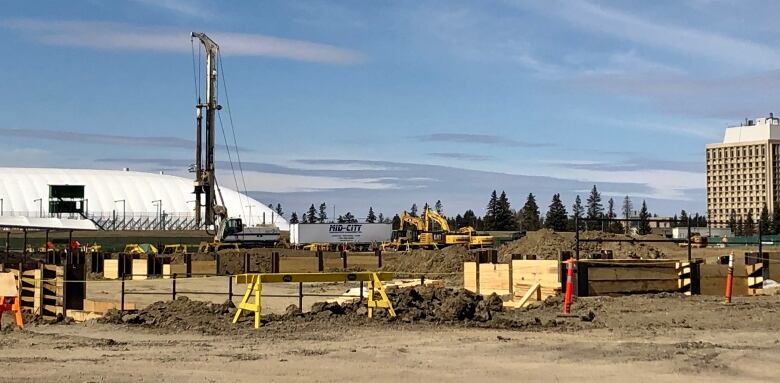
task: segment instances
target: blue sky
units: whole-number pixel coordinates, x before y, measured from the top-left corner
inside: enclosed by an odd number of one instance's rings
[[[780,51],[771,44],[780,28],[766,16],[777,14],[780,4],[772,1],[689,0],[685,1],[393,1],[266,1],[226,2],[167,0],[93,1],[5,2],[0,20],[0,41],[6,53],[0,63],[4,81],[0,98],[0,166],[26,166],[158,170],[186,176],[187,165],[193,162],[194,96],[190,31],[204,31],[220,43],[228,91],[249,193],[269,203],[281,202],[289,213],[323,201],[362,216],[369,205],[389,216],[415,203],[444,201],[446,214],[484,208],[491,190],[505,190],[518,209],[530,191],[545,208],[554,192],[560,192],[568,206],[595,183],[606,197],[647,199],[652,212],[704,211],[704,144],[721,140],[724,127],[772,112],[780,78]],[[222,185],[233,186],[229,165],[220,162]],[[223,146],[217,158],[228,160]]]

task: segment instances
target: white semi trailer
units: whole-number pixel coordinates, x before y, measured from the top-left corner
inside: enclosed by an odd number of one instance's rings
[[[392,231],[392,224],[388,223],[324,223],[320,224],[290,224],[290,243],[297,246],[312,244],[322,244],[339,245],[343,244],[353,248],[365,248],[373,244],[377,245],[391,239]]]

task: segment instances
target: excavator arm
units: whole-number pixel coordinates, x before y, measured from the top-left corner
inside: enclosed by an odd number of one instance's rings
[[[424,217],[426,229],[429,231],[434,231],[430,224],[431,221],[436,222],[439,226],[441,231],[446,233],[450,232],[449,224],[445,218],[435,211],[430,209],[431,208],[426,208],[424,212]]]

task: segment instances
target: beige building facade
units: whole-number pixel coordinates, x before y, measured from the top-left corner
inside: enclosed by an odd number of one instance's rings
[[[739,126],[727,128],[722,143],[710,144],[706,145],[707,211],[709,220],[723,222],[728,221],[732,210],[738,218],[745,219],[750,211],[756,221],[765,204],[771,213],[776,208],[780,208],[780,120],[770,113],[770,117],[746,121]]]

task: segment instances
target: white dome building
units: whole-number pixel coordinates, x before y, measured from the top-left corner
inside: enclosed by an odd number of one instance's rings
[[[194,229],[194,188],[192,180],[176,176],[130,171],[70,169],[18,168],[0,168],[0,214],[13,216],[48,217],[49,185],[85,185],[85,213],[104,228],[149,229],[159,228],[172,229]],[[229,216],[243,219],[245,225],[273,224],[281,230],[289,230],[288,222],[267,206],[256,200],[228,188],[220,187]]]

